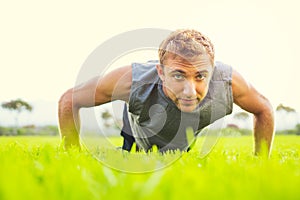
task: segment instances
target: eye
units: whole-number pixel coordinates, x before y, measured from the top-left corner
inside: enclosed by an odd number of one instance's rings
[[[206,74],[200,74],[195,78],[198,80],[202,80],[206,78]]]
[[[174,74],[173,77],[177,80],[183,80],[184,78],[184,76],[180,74]]]

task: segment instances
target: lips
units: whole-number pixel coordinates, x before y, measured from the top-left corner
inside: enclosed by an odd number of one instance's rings
[[[199,101],[196,99],[185,99],[182,98],[178,99],[181,104],[186,105],[194,105]]]

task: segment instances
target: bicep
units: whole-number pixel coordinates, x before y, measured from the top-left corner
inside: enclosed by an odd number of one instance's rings
[[[232,77],[232,85],[233,97],[234,103],[243,109],[249,112],[254,114],[258,114],[262,112],[266,109],[270,109],[270,104],[268,100],[261,94],[249,83],[240,75],[237,71],[233,70]]]
[[[88,107],[100,105],[115,100],[122,100],[127,101],[129,98],[130,91],[132,79],[131,70],[131,66],[126,66],[115,70],[102,77],[96,77],[78,86],[73,89],[73,103],[79,107]]]

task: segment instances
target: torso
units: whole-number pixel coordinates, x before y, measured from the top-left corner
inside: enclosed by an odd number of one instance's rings
[[[232,112],[232,105],[231,74],[231,67],[220,63],[216,64],[213,76],[209,86],[209,92],[200,104],[197,109],[190,113],[181,112],[177,107],[164,93],[162,89],[162,84],[158,76],[155,68],[156,62],[149,62],[144,64],[134,63],[132,66],[132,82],[129,103],[129,119],[132,129],[133,134],[138,145],[146,150],[150,149],[154,145],[158,146],[162,151],[166,150],[175,149],[185,150],[189,146],[186,134],[186,128],[190,127],[194,130],[195,135],[206,126]]]

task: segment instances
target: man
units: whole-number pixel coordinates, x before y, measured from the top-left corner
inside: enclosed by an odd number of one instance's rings
[[[161,44],[159,48],[159,61],[150,61],[143,64],[137,63],[117,69],[102,77],[97,77],[77,87],[70,89],[63,94],[59,102],[59,116],[60,132],[66,147],[73,145],[80,146],[78,129],[80,124],[79,115],[79,109],[83,107],[92,107],[116,100],[124,100],[128,106],[128,112],[126,106],[124,113],[124,126],[121,133],[124,138],[123,149],[130,151],[133,142],[146,151],[151,149],[154,144],[162,151],[178,149],[184,151],[189,149],[190,145],[186,133],[188,127],[192,128],[195,136],[206,126],[231,113],[233,103],[254,115],[254,126],[255,154],[260,154],[265,143],[269,154],[272,145],[274,129],[274,120],[272,107],[269,101],[262,95],[237,72],[229,66],[214,60],[214,49],[210,40],[199,32],[194,30],[177,30],[169,35]]]

